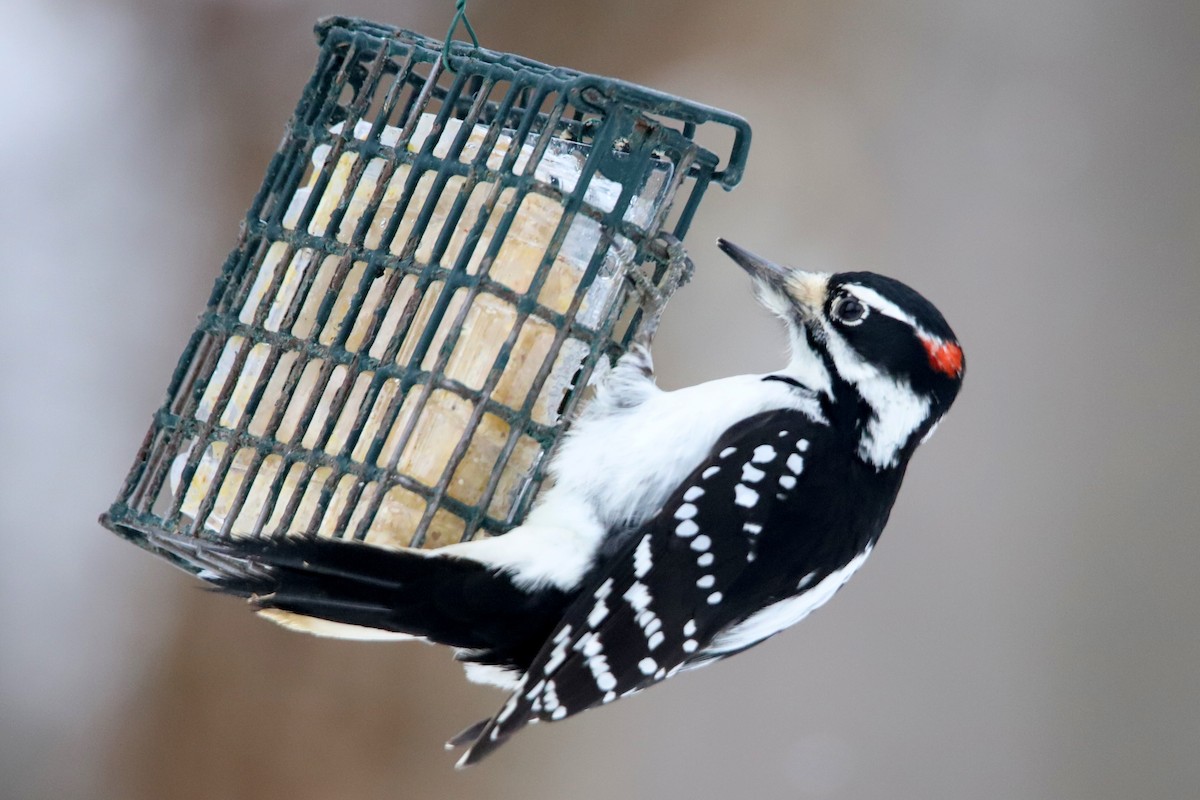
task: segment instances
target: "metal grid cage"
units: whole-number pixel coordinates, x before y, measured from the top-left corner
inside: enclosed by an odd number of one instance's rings
[[[117,500],[101,520],[106,527],[194,571],[202,564],[190,542],[240,536],[327,535],[396,546],[437,546],[507,530],[523,518],[542,479],[547,458],[597,364],[652,327],[671,292],[688,276],[689,264],[679,244],[709,183],[730,188],[739,181],[750,136],[746,122],[735,116],[636,86],[455,43],[443,63],[441,41],[359,20],[332,17],[317,24],[320,58],[249,212]],[[726,163],[694,140],[703,124],[730,131]]]

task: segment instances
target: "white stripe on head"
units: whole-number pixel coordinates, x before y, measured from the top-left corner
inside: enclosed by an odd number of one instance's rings
[[[848,283],[842,287],[861,301],[879,313],[905,323],[920,333],[924,333],[923,329],[916,322],[913,317],[891,301],[884,297],[875,290],[858,284]]]
[[[894,467],[898,462],[898,454],[912,435],[927,420],[930,410],[930,399],[916,394],[909,382],[884,373],[876,366],[868,362],[831,326],[826,326],[826,347],[840,376],[854,387],[873,412],[860,438],[858,452],[861,458],[879,469]]]

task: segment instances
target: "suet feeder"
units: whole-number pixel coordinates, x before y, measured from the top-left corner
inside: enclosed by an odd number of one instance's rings
[[[730,189],[740,178],[749,141],[749,127],[737,116],[634,85],[455,43],[443,54],[443,42],[361,20],[331,18],[318,23],[319,60],[172,379],[119,496],[102,524],[193,571],[203,567],[203,540],[302,534],[351,538],[386,546],[439,546],[509,529],[523,518],[542,480],[548,457],[599,364],[651,330],[673,290],[690,275],[681,241],[710,182]],[[725,130],[728,151],[721,157],[695,140],[700,127]]]

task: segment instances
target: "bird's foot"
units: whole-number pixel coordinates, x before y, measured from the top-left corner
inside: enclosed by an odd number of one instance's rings
[[[648,397],[658,390],[655,383],[653,362],[648,340],[634,339],[628,349],[612,367],[604,371],[595,384],[596,396],[586,409],[589,414],[606,414],[640,405]]]

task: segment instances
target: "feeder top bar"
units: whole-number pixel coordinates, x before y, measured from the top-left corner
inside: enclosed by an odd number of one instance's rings
[[[454,41],[450,45],[449,60],[470,59],[519,72],[541,74],[560,84],[567,81],[584,101],[589,90],[662,119],[684,123],[683,135],[693,139],[695,127],[708,123],[732,128],[734,136],[724,169],[713,173],[711,178],[728,191],[742,180],[751,138],[751,128],[745,119],[729,112],[617,79],[583,73],[563,67],[555,67],[517,55],[478,48],[464,42]],[[353,43],[368,50],[382,42],[394,41],[415,51],[425,51],[431,62],[441,58],[443,42],[409,31],[357,18],[330,16],[319,20],[313,29],[322,46]]]

